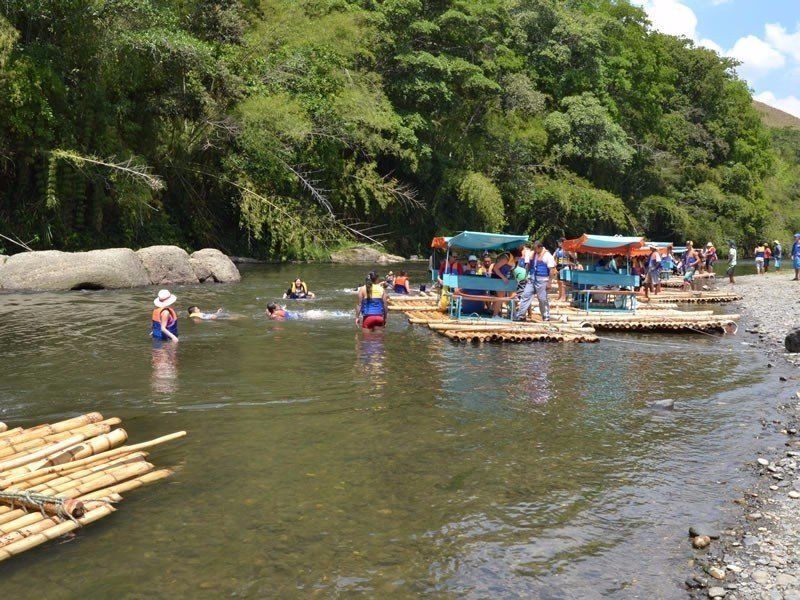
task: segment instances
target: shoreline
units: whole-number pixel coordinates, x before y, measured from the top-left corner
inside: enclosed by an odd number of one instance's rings
[[[712,535],[711,542],[702,549],[697,549],[690,565],[693,570],[684,582],[691,598],[725,598],[729,600],[800,600],[800,458],[800,394],[796,385],[788,390],[774,408],[765,411],[771,418],[761,418],[762,430],[782,435],[784,443],[781,447],[766,446],[742,467],[756,476],[758,480],[733,501],[739,507],[733,521],[735,525],[721,532],[698,532]],[[734,306],[743,317],[742,343],[764,351],[765,368],[781,366],[784,360],[795,367],[800,366],[800,354],[788,354],[784,348],[784,336],[800,325],[800,282],[792,282],[792,269],[760,275],[740,276],[734,285],[720,279],[717,289],[739,292],[744,298]],[[774,373],[788,385],[800,378],[800,374],[784,376]],[[689,535],[690,543],[702,546],[709,541]]]

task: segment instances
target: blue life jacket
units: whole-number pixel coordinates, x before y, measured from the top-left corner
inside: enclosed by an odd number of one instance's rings
[[[538,255],[535,255],[532,264],[532,272],[535,279],[547,279],[549,276],[550,270],[546,263],[539,259]]]
[[[371,293],[372,297],[362,299],[361,304],[361,315],[365,317],[370,316],[384,316],[384,301],[382,295],[382,288],[376,285],[372,285]]]

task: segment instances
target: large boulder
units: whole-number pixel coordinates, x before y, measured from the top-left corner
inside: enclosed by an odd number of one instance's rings
[[[800,353],[800,328],[789,333],[785,338],[785,348],[787,352],[792,353]]]
[[[150,284],[148,275],[134,251],[122,248],[73,253],[56,251],[39,251],[19,253],[9,257],[0,265],[0,288],[6,290],[34,290],[49,291],[79,289],[107,289],[143,286]]]
[[[405,258],[382,252],[372,247],[366,246],[356,246],[331,253],[331,261],[335,263],[350,264],[368,263],[369,264],[387,264],[405,262]]]
[[[240,274],[237,268],[230,258],[220,251],[212,248],[207,248],[196,251],[190,255],[189,261],[195,275],[200,282],[212,281],[222,283],[239,282],[241,278]]]
[[[149,282],[153,285],[196,284],[200,281],[195,274],[186,251],[176,246],[168,245],[159,245],[140,249],[136,253],[139,257],[149,277]]]

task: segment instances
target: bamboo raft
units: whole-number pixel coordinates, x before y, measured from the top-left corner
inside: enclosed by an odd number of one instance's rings
[[[742,300],[742,295],[733,292],[715,291],[698,291],[680,292],[666,291],[661,294],[650,296],[650,303],[658,304],[671,303],[726,303]]]
[[[25,429],[21,427],[11,428],[0,422],[0,562],[10,558],[107,516],[116,510],[114,505],[122,499],[121,494],[163,479],[172,474],[171,469],[158,469],[148,461],[146,449],[185,436],[186,432],[177,432],[135,445],[123,445],[129,436],[124,429],[115,427],[122,422],[119,418],[104,419],[100,413],[94,412],[51,424],[44,424]]]

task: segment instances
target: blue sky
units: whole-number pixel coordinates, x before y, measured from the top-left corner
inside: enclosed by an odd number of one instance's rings
[[[655,28],[670,34],[686,36],[696,42],[743,62],[737,70],[740,76],[747,80],[757,99],[800,117],[800,0],[633,0],[645,8]]]

